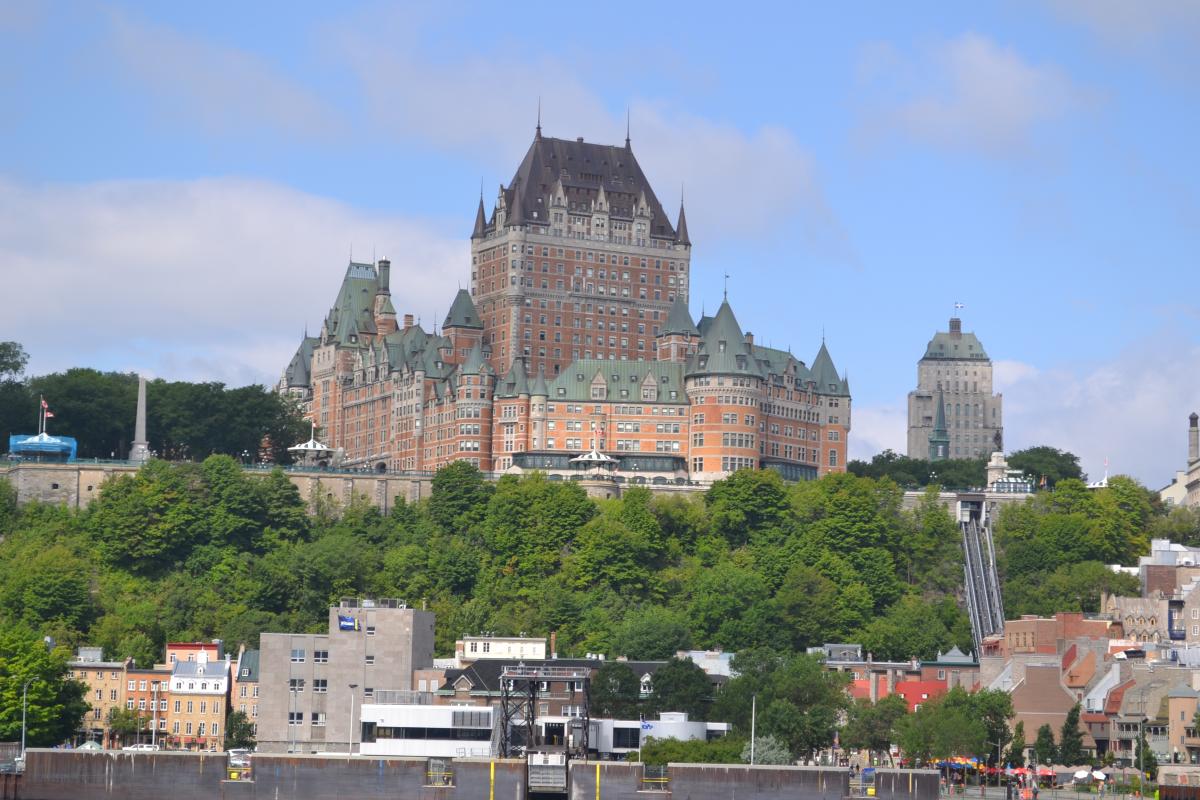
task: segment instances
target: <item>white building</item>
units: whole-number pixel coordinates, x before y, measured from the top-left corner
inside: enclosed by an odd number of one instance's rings
[[[546,640],[542,638],[519,636],[502,636],[482,635],[480,636],[465,636],[455,642],[455,659],[457,668],[478,660],[546,660]]]
[[[359,751],[362,755],[372,755],[447,758],[491,757],[496,755],[499,739],[499,711],[493,707],[432,705],[429,693],[379,691],[374,702],[364,704],[361,711],[362,735]]]

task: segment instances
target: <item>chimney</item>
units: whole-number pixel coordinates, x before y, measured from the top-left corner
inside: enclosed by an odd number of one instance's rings
[[[950,333],[952,337],[957,338],[961,337],[962,330],[961,325],[961,319],[954,317],[950,319]]]
[[[754,343],[754,337],[752,332],[746,330],[745,336],[745,340],[747,344],[752,346]]]
[[[378,277],[379,294],[390,294],[390,260],[386,259],[380,259],[377,264],[379,279]]]
[[[403,319],[404,323],[404,330],[410,329],[413,325],[413,321],[414,319],[413,314],[409,313],[404,315]]]
[[[1200,460],[1200,417],[1197,413],[1193,412],[1189,418],[1190,425],[1189,429],[1188,448],[1188,465]]]
[[[557,631],[552,631],[550,635],[550,659],[557,659],[557,650],[556,646],[557,642]]]

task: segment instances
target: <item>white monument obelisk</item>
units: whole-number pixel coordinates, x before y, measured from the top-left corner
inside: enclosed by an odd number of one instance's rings
[[[135,436],[128,460],[138,463],[144,463],[149,457],[149,450],[146,432],[146,382],[144,376],[139,375],[139,381],[135,428]]]

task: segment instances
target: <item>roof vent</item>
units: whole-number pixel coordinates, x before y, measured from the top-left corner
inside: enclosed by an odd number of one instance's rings
[[[584,137],[580,136],[576,138],[578,143],[583,143],[584,141]]]

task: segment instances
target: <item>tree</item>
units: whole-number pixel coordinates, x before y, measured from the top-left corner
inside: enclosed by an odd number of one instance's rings
[[[640,681],[634,670],[625,662],[607,661],[600,666],[592,685],[591,703],[595,716],[619,719],[636,719],[640,697]]]
[[[80,725],[88,707],[84,699],[85,685],[79,682],[67,679],[69,651],[61,646],[50,652],[39,634],[23,624],[0,624],[0,740],[15,741],[20,740],[23,697],[23,690],[27,685],[27,741],[30,746],[39,747],[50,746],[66,740]]]
[[[1058,748],[1058,761],[1067,766],[1074,766],[1085,763],[1082,733],[1079,727],[1081,706],[1077,702],[1067,713],[1061,730]]]
[[[429,514],[442,530],[456,534],[464,532],[481,519],[486,507],[486,502],[493,492],[493,485],[485,479],[479,468],[459,459],[439,469],[432,478],[429,505]]]
[[[728,736],[710,741],[647,738],[642,744],[640,751],[642,762],[646,764],[663,765],[670,763],[720,763],[733,764],[742,763],[741,754],[744,749],[744,740]]]
[[[1140,768],[1146,779],[1153,780],[1157,774],[1158,766],[1157,758],[1148,744],[1144,730],[1137,741],[1137,745],[1135,753],[1134,765]]]
[[[776,738],[768,735],[756,737],[753,746],[753,764],[758,765],[789,765],[795,762],[786,746]],[[747,742],[743,748],[741,755],[742,762],[751,763],[751,743]]]
[[[705,501],[708,506],[713,531],[735,545],[745,542],[751,532],[777,526],[783,518],[788,508],[787,498],[782,479],[778,472],[771,470],[747,470],[737,471],[725,479],[715,482],[705,494]]]
[[[1010,765],[1015,768],[1021,768],[1025,766],[1025,752],[1027,748],[1027,744],[1024,725],[1024,721],[1018,721],[1015,725],[1013,731],[1010,746],[1005,758],[1006,765]]]
[[[235,711],[230,713],[226,721],[225,746],[226,750],[237,748],[253,749],[256,745],[252,722],[243,711]]]
[[[939,650],[947,650],[954,644],[953,637],[933,605],[914,595],[909,595],[902,598],[883,615],[872,620],[861,632],[861,643],[877,659],[906,660],[916,657],[927,660],[934,658]]]
[[[902,696],[893,694],[885,697],[874,703],[866,698],[860,698],[848,708],[847,721],[842,731],[841,740],[843,746],[868,751],[872,754],[887,752],[896,738],[896,729],[898,721],[908,713],[908,703]]]
[[[0,342],[0,379],[8,380],[19,377],[23,372],[28,360],[28,356],[20,343],[13,341]]]
[[[646,606],[627,615],[614,631],[611,656],[626,656],[640,660],[654,660],[667,659],[675,655],[678,651],[691,649],[691,637],[687,624],[687,619],[682,613],[655,606]]]
[[[687,713],[692,720],[706,720],[709,707],[712,701],[712,685],[708,677],[700,667],[690,660],[673,657],[656,670],[652,677],[652,694],[647,703],[649,712],[655,715],[665,712],[679,711]]]
[[[120,707],[114,707],[109,710],[107,725],[110,732],[126,744],[134,742],[139,735],[146,730],[150,722],[149,718],[141,714],[137,710]]]
[[[1034,745],[1034,753],[1036,762],[1043,765],[1057,763],[1057,748],[1054,739],[1053,732],[1049,724],[1044,724],[1038,730]]]
[[[1039,484],[1044,477],[1047,488],[1053,488],[1060,480],[1069,479],[1085,480],[1086,476],[1081,471],[1077,455],[1048,446],[1036,446],[1012,453],[1007,459],[1010,468],[1022,471]]]

